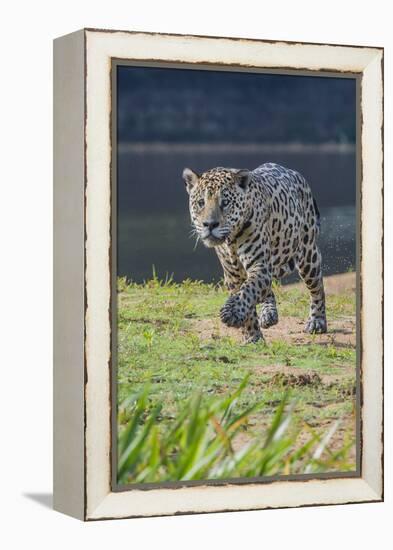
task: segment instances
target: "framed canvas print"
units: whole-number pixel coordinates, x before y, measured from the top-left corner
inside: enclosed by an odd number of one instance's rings
[[[383,50],[379,48],[85,29],[54,40],[54,213],[55,217],[54,410],[54,508],[62,512],[86,520],[382,501],[383,488]]]

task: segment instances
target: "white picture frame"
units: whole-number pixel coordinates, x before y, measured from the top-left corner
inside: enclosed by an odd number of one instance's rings
[[[383,497],[383,131],[383,48],[280,42],[256,40],[84,29],[54,40],[54,131],[55,245],[54,414],[54,508],[82,520],[136,517],[381,501]],[[262,70],[350,73],[359,75],[361,86],[360,102],[361,118],[360,138],[361,154],[360,203],[360,298],[361,460],[359,476],[304,480],[279,480],[270,482],[216,485],[201,484],[176,488],[156,488],[113,491],[111,483],[111,425],[113,414],[111,398],[111,302],[112,284],[111,227],[111,69],[113,60],[132,60],[139,63],[213,65]]]

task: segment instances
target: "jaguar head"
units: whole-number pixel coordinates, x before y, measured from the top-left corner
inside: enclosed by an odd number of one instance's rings
[[[214,247],[223,243],[226,239],[231,240],[240,230],[249,216],[251,210],[250,197],[248,191],[248,187],[250,179],[250,171],[241,169],[215,168],[205,172],[200,175],[186,167],[183,172],[183,177],[189,196],[189,206],[192,223],[198,236],[207,247]]]

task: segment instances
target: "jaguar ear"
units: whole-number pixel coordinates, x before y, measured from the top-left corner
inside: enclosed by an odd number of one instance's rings
[[[245,169],[235,170],[235,174],[238,185],[244,190],[246,189],[249,183],[251,175],[249,170]]]
[[[188,193],[190,193],[192,189],[197,183],[199,179],[199,175],[195,172],[189,168],[184,168],[182,175]]]

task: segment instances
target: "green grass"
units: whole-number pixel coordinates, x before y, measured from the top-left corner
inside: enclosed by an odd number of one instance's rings
[[[237,402],[247,386],[247,378],[233,394],[207,401],[203,399],[202,392],[197,392],[180,407],[170,426],[160,423],[161,404],[150,407],[148,386],[126,399],[120,407],[120,416],[123,424],[118,435],[119,464],[118,479],[120,483],[150,483],[170,481],[246,478],[304,473],[327,472],[333,467],[345,471],[352,468],[349,458],[350,441],[343,444],[339,450],[331,450],[328,444],[339,426],[337,421],[324,435],[320,435],[310,428],[307,439],[297,445],[301,430],[293,418],[294,403],[290,402],[286,392],[276,411],[269,427],[238,450],[235,445],[236,437],[242,429],[248,428],[250,415],[261,407],[262,402],[235,412]]]
[[[335,436],[340,443],[346,438],[354,436],[355,349],[351,346],[337,345],[333,336],[322,343],[319,336],[310,336],[300,342],[271,336],[265,330],[266,344],[243,345],[233,336],[221,336],[218,312],[228,293],[220,287],[189,280],[179,284],[170,281],[163,282],[155,278],[140,285],[118,279],[118,402],[121,403],[149,384],[148,414],[160,407],[154,422],[160,430],[168,430],[178,416],[181,408],[197,391],[202,393],[204,407],[213,406],[217,397],[225,398],[236,390],[247,376],[248,382],[236,400],[233,414],[239,414],[242,410],[255,407],[246,428],[241,429],[243,439],[247,442],[269,426],[276,410],[289,386],[296,405],[292,417],[308,424],[323,434],[336,419],[341,419],[341,427]],[[308,316],[308,297],[306,291],[293,287],[275,286],[280,318],[292,317],[302,323]],[[353,320],[355,313],[355,298],[351,293],[328,296],[327,311],[329,321]],[[124,415],[119,415],[120,430],[124,427]]]

